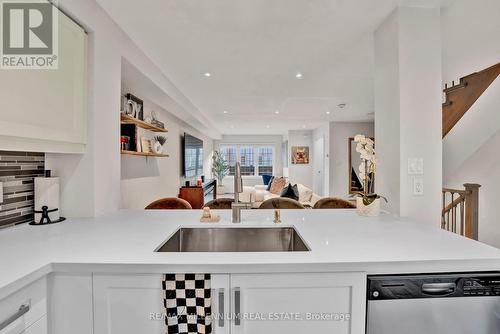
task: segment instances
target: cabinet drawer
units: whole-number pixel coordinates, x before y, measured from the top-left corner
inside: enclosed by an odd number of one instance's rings
[[[20,334],[46,334],[48,333],[47,316],[45,315],[24,331]]]
[[[0,334],[17,334],[22,333],[39,320],[47,313],[47,282],[45,277],[12,294],[4,299],[0,300],[0,324],[5,324],[4,328],[0,329]],[[43,327],[43,323],[38,325]],[[32,333],[40,333],[36,331]]]

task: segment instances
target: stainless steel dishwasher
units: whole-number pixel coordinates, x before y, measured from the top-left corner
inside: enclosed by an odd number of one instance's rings
[[[368,276],[367,292],[367,334],[496,334],[500,333],[500,273],[488,273],[439,274],[425,275]]]

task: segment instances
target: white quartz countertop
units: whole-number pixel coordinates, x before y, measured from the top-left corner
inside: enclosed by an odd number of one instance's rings
[[[218,211],[222,218],[220,223],[200,223],[201,210],[165,211],[125,210],[98,218],[70,219],[63,223],[39,227],[24,225],[0,230],[0,298],[50,272],[106,272],[129,273],[200,272],[219,273],[310,272],[358,271],[370,274],[500,270],[500,250],[442,230],[431,224],[419,224],[398,220],[387,214],[375,218],[359,217],[354,210],[282,210],[282,226],[294,226],[310,248],[310,252],[242,253],[155,253],[155,249],[168,239],[180,226],[213,227],[238,227],[273,226],[271,210],[244,210],[242,224],[230,224],[230,211]]]

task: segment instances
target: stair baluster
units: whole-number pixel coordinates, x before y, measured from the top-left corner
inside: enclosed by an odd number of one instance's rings
[[[442,190],[442,207],[441,228],[464,236],[478,241],[478,233],[479,215],[478,211],[479,205],[479,188],[482,187],[478,184],[468,184],[464,184],[465,189],[463,190],[444,188]]]

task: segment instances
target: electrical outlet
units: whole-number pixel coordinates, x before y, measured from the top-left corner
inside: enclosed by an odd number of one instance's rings
[[[423,158],[409,158],[408,161],[408,174],[411,175],[424,175]]]
[[[420,196],[424,194],[424,181],[422,177],[413,177],[413,195],[418,196]]]

